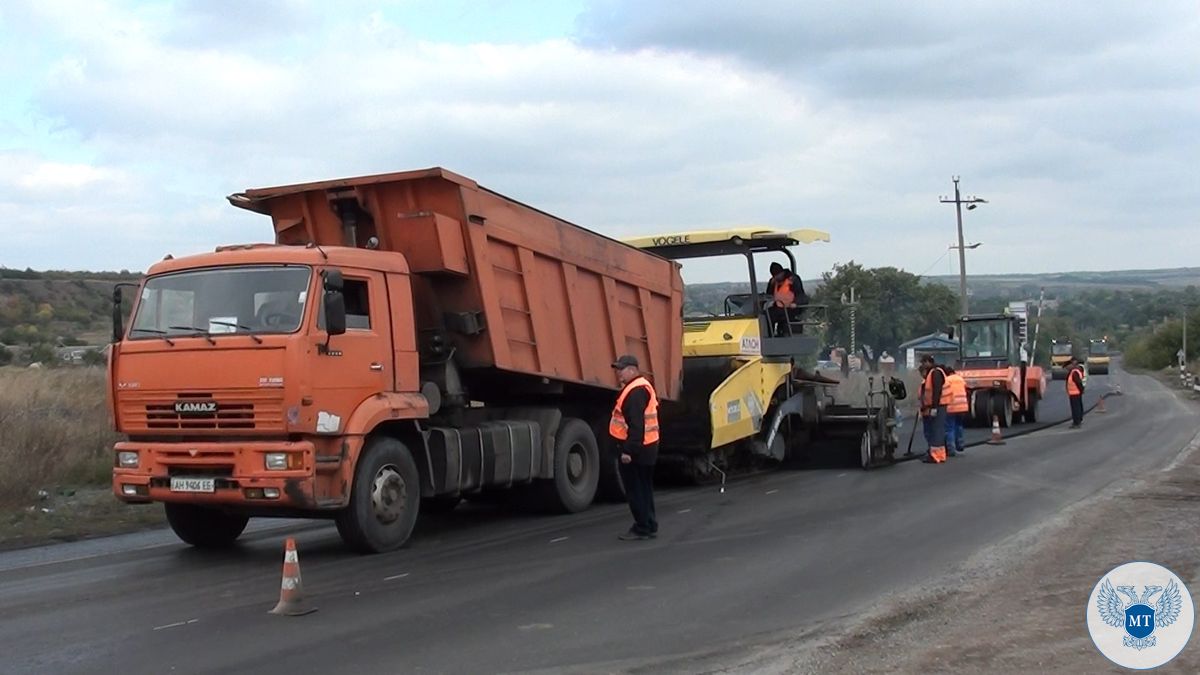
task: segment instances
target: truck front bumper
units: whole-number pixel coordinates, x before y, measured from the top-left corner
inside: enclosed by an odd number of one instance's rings
[[[218,506],[242,506],[250,508],[284,508],[308,510],[318,508],[315,492],[315,447],[308,441],[229,442],[188,443],[128,441],[115,444],[114,450],[113,492],[118,499],[128,503],[163,502],[181,502]],[[267,468],[268,454],[276,460],[283,456],[285,468],[271,470]],[[129,453],[136,453],[136,466],[120,460],[132,458]]]

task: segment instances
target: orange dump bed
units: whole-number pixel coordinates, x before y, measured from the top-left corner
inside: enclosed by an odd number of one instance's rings
[[[234,205],[271,216],[278,243],[354,246],[404,254],[412,274],[417,334],[441,333],[456,348],[456,359],[463,368],[502,382],[502,373],[519,373],[567,383],[612,388],[618,387],[611,364],[618,354],[634,353],[664,399],[677,399],[681,384],[683,287],[677,264],[634,248],[505,197],[441,168],[251,190],[229,197]]]

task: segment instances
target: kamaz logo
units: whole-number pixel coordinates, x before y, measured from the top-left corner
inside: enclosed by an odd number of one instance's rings
[[[176,401],[174,405],[174,409],[177,414],[184,415],[208,415],[215,414],[219,408],[215,401]]]

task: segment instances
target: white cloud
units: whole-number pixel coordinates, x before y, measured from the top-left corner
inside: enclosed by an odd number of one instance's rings
[[[111,169],[99,168],[84,164],[71,164],[52,162],[39,162],[17,177],[15,186],[29,193],[53,193],[78,189],[116,178],[117,172]]]
[[[0,150],[22,157],[24,184],[0,168],[0,181],[23,191],[0,199],[0,222],[23,233],[5,256],[18,266],[140,268],[159,257],[269,236],[265,219],[228,207],[224,195],[249,187],[438,165],[585,226],[615,235],[750,223],[828,229],[834,242],[799,251],[811,274],[848,259],[921,271],[943,254],[954,236],[953,210],[937,202],[953,173],[992,203],[967,215],[968,238],[986,242],[969,261],[980,272],[1054,270],[1064,266],[1062,244],[1101,231],[1111,246],[1094,247],[1072,267],[1147,267],[1194,264],[1195,249],[1139,247],[1140,239],[1194,220],[1200,190],[1192,164],[1200,149],[1200,36],[1195,19],[1166,4],[1160,16],[1115,5],[1050,10],[1031,4],[1012,10],[985,4],[830,5],[694,3],[686,13],[667,3],[600,3],[580,20],[580,39],[454,44],[423,39],[364,3],[331,5],[279,0],[269,5],[191,2],[175,5],[36,3],[2,10],[54,48],[32,69],[34,125],[57,139],[77,138],[89,160],[62,157],[19,136],[0,138]],[[30,203],[30,188],[58,184]],[[732,273],[726,265],[698,278]]]

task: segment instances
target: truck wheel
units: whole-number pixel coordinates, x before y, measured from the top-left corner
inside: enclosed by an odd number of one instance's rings
[[[872,434],[870,430],[866,430],[862,435],[860,443],[860,465],[863,470],[870,470],[872,463],[872,445],[871,438]]]
[[[605,457],[600,463],[600,475],[598,483],[597,496],[606,502],[619,503],[624,503],[627,499],[622,477],[619,468],[619,455],[614,450]]]
[[[991,404],[991,415],[999,418],[999,423],[1001,428],[1008,428],[1012,422],[1012,412],[1011,405],[1006,392],[1001,391],[993,393],[990,398]],[[990,416],[989,418],[989,427],[990,425]]]
[[[1034,393],[1027,393],[1027,407],[1024,413],[1024,422],[1032,424],[1037,422],[1037,409],[1039,397]]]
[[[545,503],[552,510],[565,513],[573,513],[587,509],[593,501],[597,490],[599,475],[599,454],[595,436],[588,424],[581,419],[569,418],[563,420],[556,437],[554,455],[554,477],[545,483]]]
[[[397,439],[383,436],[372,439],[359,457],[349,504],[336,515],[337,529],[343,540],[350,548],[363,553],[375,553],[395,550],[406,543],[414,527],[420,504],[420,487],[418,470],[408,448]]]
[[[988,428],[991,426],[992,407],[990,391],[984,390],[977,390],[972,393],[971,407],[973,426]]]
[[[166,502],[164,506],[167,519],[172,529],[182,541],[199,548],[223,548],[232,545],[244,530],[248,522],[248,516],[225,513],[215,509],[195,505]]]

